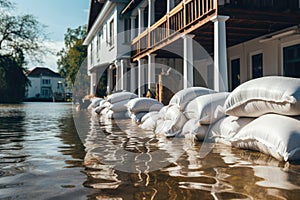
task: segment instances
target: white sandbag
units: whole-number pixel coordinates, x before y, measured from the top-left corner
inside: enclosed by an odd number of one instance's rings
[[[218,121],[212,125],[210,127],[208,135],[209,135],[208,138],[213,140],[216,142],[224,143],[230,145],[230,144],[229,140],[235,135],[245,126],[255,119],[256,118],[241,118],[233,116],[228,116],[222,118]]]
[[[103,107],[105,108],[101,110],[100,115],[106,115],[106,114],[109,110],[109,108],[107,107]]]
[[[157,123],[155,131],[156,134],[165,134],[169,129],[170,131],[170,129],[173,124],[172,120],[166,120],[161,119],[157,120]]]
[[[119,112],[115,112],[111,110],[108,110],[106,114],[105,115],[106,118],[111,119],[123,119],[128,118],[127,111]]]
[[[142,119],[143,122],[140,124],[140,128],[142,128],[144,130],[154,131],[156,129],[157,121],[156,119],[150,116],[150,117],[147,118],[143,121],[144,116]]]
[[[193,138],[194,136],[194,139],[202,141],[203,140],[204,140],[208,130],[208,126],[200,124],[199,120],[195,119],[191,119],[187,121],[183,127],[180,135],[181,135],[187,138]]]
[[[133,121],[139,124],[140,122],[141,124],[141,120],[143,116],[147,114],[147,112],[140,112],[133,114],[131,112],[130,117],[132,120]]]
[[[97,97],[90,99],[91,103],[88,107],[89,110],[93,109],[99,106],[99,103],[104,99],[102,98]]]
[[[239,86],[230,94],[225,103],[224,106],[226,114],[236,116],[257,117],[267,113],[275,113],[285,115],[300,115],[300,79],[296,78],[271,76],[251,80]]]
[[[167,111],[164,117],[165,120],[169,120],[173,121],[173,122],[176,127],[177,128],[181,130],[185,123],[186,123],[187,119],[183,113],[182,113],[177,105],[172,105],[174,106],[170,106]]]
[[[180,110],[184,110],[186,104],[195,98],[202,95],[215,93],[215,91],[207,88],[199,87],[189,87],[191,88],[184,89],[176,93],[171,99],[169,103],[169,105],[178,105],[180,108]]]
[[[109,108],[111,110],[115,112],[123,112],[127,111],[126,103],[127,104],[130,100],[128,99],[126,99],[119,102],[116,102],[110,105]]]
[[[204,124],[208,125],[213,123],[217,121],[221,118],[225,116],[225,113],[224,113],[222,108],[229,94],[230,93],[224,92],[220,93],[216,93],[204,95],[196,98],[187,104],[184,113],[187,118],[190,119],[194,118],[195,119],[199,119],[200,124]]]
[[[112,94],[108,96],[107,97],[107,101],[113,104],[117,102],[119,102],[125,100],[129,100],[137,97],[137,95],[133,93],[125,91],[121,92],[120,92]]]
[[[127,105],[129,111],[133,113],[143,112],[158,111],[163,107],[163,104],[158,101],[155,99],[148,98],[144,97],[140,98],[136,98],[129,101]]]
[[[141,120],[141,123],[145,122],[148,118],[151,118],[156,121],[160,118],[159,116],[159,112],[157,111],[153,111],[151,112],[150,112],[144,115]]]
[[[254,120],[243,128],[230,140],[232,145],[239,148],[247,149],[256,150],[261,152],[272,156],[279,160],[285,160],[283,161],[294,160],[300,160],[300,121],[296,119],[290,117],[274,114],[266,114]]]
[[[93,108],[93,112],[97,112],[95,113],[100,114],[102,110],[106,107],[105,104],[107,101],[103,99],[103,100],[100,101],[98,106],[94,109]]]

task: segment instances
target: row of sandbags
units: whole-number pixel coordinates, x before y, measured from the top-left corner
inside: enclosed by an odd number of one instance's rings
[[[120,92],[109,95],[104,99],[100,98],[92,98],[90,106],[87,108],[94,113],[100,114],[99,115],[109,119],[119,119],[130,118],[137,123],[140,123],[142,117],[149,112],[154,111],[159,111],[163,106],[163,104],[154,99],[147,98],[141,97],[143,98],[137,98],[137,95],[133,93],[125,91]]]
[[[224,143],[238,148],[255,150],[272,156],[283,161],[300,159],[300,123],[299,119],[300,111],[300,79],[294,78],[270,76],[252,80],[245,83],[236,88],[228,97],[224,105],[224,110],[227,116],[219,121],[211,128],[209,133],[211,138],[215,141]]]
[[[300,79],[281,77],[264,77],[249,81],[239,86],[231,93],[217,93],[214,91],[206,88],[194,87],[177,92],[170,101],[169,105],[164,107],[158,112],[157,111],[146,114],[141,120],[141,128],[154,131],[159,134],[164,134],[167,136],[178,136],[193,137],[199,140],[206,138],[217,142],[221,142],[235,147],[256,150],[272,156],[280,160],[296,160],[300,159],[300,120],[297,118],[300,114]]]

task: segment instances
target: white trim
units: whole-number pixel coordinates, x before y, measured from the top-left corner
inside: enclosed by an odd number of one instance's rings
[[[92,27],[88,33],[83,43],[83,45],[87,45],[91,42],[93,38],[96,34],[103,23],[110,12],[113,8],[113,3],[111,1],[107,1],[104,6],[103,8],[97,17],[97,18]]]
[[[283,50],[286,46],[287,47],[295,45],[300,44],[300,39],[296,39],[298,40],[295,40],[283,43],[280,44],[280,60],[279,64],[280,62],[280,68],[279,66],[280,70],[280,75],[284,75],[284,66],[282,65],[284,65],[283,61],[284,63],[283,56],[284,56],[283,54]]]
[[[249,71],[250,79],[253,79],[253,73],[252,75],[253,68],[252,61],[252,57],[256,55],[261,54],[263,55],[263,51],[262,49],[258,49],[260,50],[253,51],[249,53],[249,58],[248,56],[249,62]],[[264,69],[264,63],[262,59],[262,63],[263,67],[262,65],[263,69]],[[264,56],[263,57],[264,59]]]

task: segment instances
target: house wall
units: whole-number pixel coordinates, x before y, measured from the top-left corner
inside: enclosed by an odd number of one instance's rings
[[[263,76],[278,75],[284,75],[283,70],[283,48],[289,46],[300,44],[300,37],[299,33],[294,35],[291,35],[267,41],[263,41],[264,37],[260,37],[235,46],[231,47],[227,49],[228,61],[229,86],[231,89],[231,79],[232,81],[231,72],[231,61],[238,58],[240,59],[240,79],[241,83],[245,82],[253,78],[252,73],[252,56],[259,53],[263,53]]]

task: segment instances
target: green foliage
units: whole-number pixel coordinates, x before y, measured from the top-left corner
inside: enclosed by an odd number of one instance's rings
[[[13,58],[9,56],[0,56],[0,102],[3,103],[18,103],[22,101],[25,94],[26,88],[29,83],[29,82],[18,62]]]
[[[64,48],[59,52],[57,54],[59,57],[57,64],[58,64],[59,73],[64,77],[66,77],[69,83],[69,85],[73,85],[75,81],[77,72],[84,62],[87,56],[87,50],[86,46],[83,46],[83,42],[86,35],[86,26],[79,26],[78,28],[74,29],[72,29],[68,28],[67,32],[64,39],[65,43],[65,48]]]
[[[15,4],[8,0],[0,0],[0,79],[0,102],[18,102],[22,101],[28,83],[28,79],[24,74],[24,69],[23,67],[26,63],[25,57],[38,61],[41,55],[47,52],[43,45],[43,40],[46,37],[43,33],[44,26],[39,23],[33,15],[26,14],[24,15],[14,15]]]

